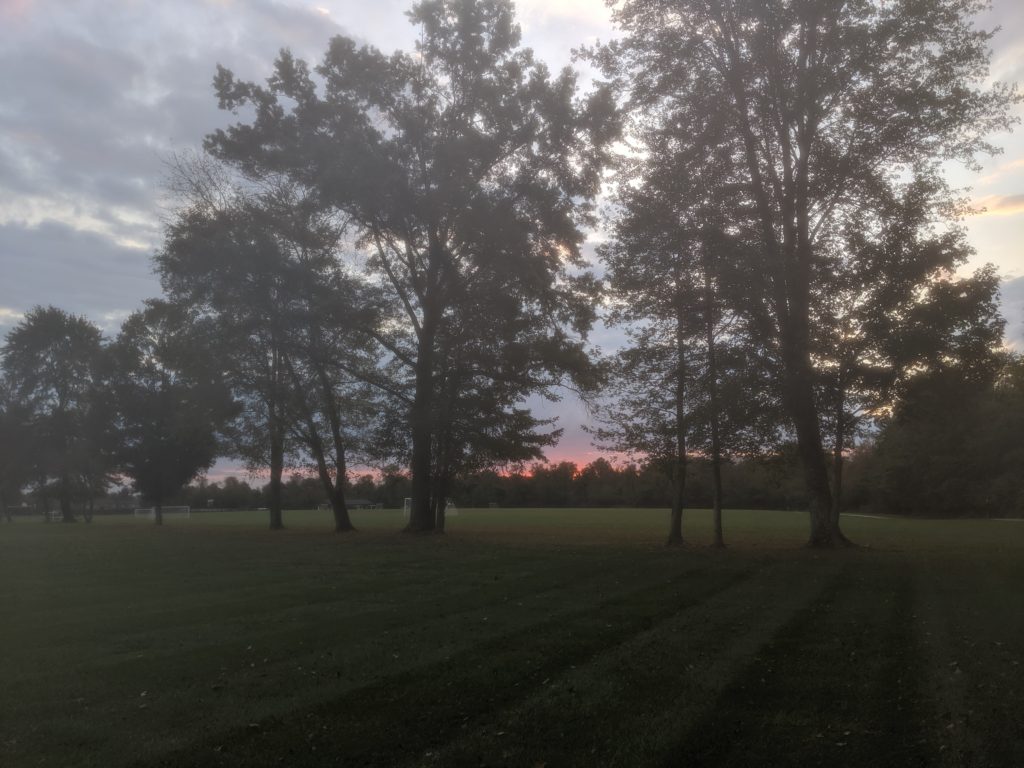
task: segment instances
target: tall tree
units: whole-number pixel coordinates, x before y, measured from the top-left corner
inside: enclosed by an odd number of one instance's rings
[[[179,165],[175,183],[187,203],[173,222],[157,262],[167,293],[174,301],[217,321],[224,331],[220,355],[236,393],[246,406],[234,432],[236,449],[254,465],[270,466],[271,528],[282,527],[280,489],[287,448],[293,462],[308,460],[334,510],[336,531],[353,530],[344,501],[347,452],[354,450],[355,423],[364,423],[375,405],[375,387],[389,389],[373,339],[382,335],[380,291],[348,274],[343,260],[342,231],[333,213],[282,176],[264,177],[255,185],[230,176],[230,171],[209,158]]]
[[[96,406],[97,374],[102,348],[101,331],[88,320],[51,306],[34,308],[8,333],[3,350],[3,369],[7,378],[11,406],[24,414],[33,434],[31,459],[38,482],[43,485],[49,477],[55,481],[63,522],[75,521],[72,504],[77,493],[81,476],[88,472],[90,411]]]
[[[668,544],[681,544],[687,468],[691,452],[707,457],[712,475],[712,503],[716,546],[723,546],[721,464],[728,450],[765,418],[754,412],[771,413],[762,394],[772,391],[756,379],[765,356],[758,354],[751,328],[762,320],[736,292],[744,256],[750,252],[750,228],[728,146],[722,137],[726,118],[713,93],[705,93],[706,112],[680,111],[671,103],[654,112],[631,112],[628,132],[639,150],[619,159],[608,241],[598,250],[607,268],[608,297],[613,309],[608,319],[629,327],[630,345],[617,357],[610,392],[614,401],[597,433],[612,448],[640,454],[650,466],[661,466],[674,484]],[[736,422],[741,414],[751,417],[746,425]]]
[[[232,452],[247,462],[253,471],[269,468],[269,529],[283,529],[282,494],[283,472],[294,449],[289,444],[287,405],[289,386],[284,357],[288,346],[287,317],[296,289],[287,276],[287,257],[274,231],[274,216],[265,203],[277,199],[276,211],[287,209],[293,217],[316,217],[309,204],[292,198],[287,187],[270,184],[262,189],[238,183],[228,170],[208,157],[183,157],[174,164],[170,187],[181,206],[168,225],[165,242],[154,258],[167,300],[187,310],[182,316],[199,316],[220,326],[220,344],[215,353],[241,409],[230,433]],[[324,237],[328,222],[320,221],[307,238]]]
[[[937,210],[950,204],[944,186],[936,178],[918,177],[888,195],[877,197],[847,224],[834,252],[821,259],[820,289],[824,295],[813,303],[813,359],[819,380],[822,423],[832,453],[833,515],[837,517],[842,505],[844,459],[858,432],[890,414],[915,379],[953,366],[967,375],[984,376],[995,368],[1004,323],[998,312],[998,278],[991,266],[979,270],[971,277],[957,277],[955,273],[973,253],[960,229],[948,227]]]
[[[375,427],[382,407],[382,377],[373,340],[380,328],[377,292],[337,272],[326,281],[315,271],[293,277],[304,299],[293,314],[287,335],[289,342],[283,357],[290,386],[288,399],[289,427],[303,451],[310,459],[332,509],[336,532],[355,530],[348,512],[345,498],[349,467],[354,460],[364,460],[376,453],[372,445]]]
[[[988,65],[990,32],[973,28],[971,16],[985,5],[981,0],[897,0],[888,4],[862,0],[776,0],[627,0],[614,16],[625,33],[622,41],[602,50],[599,57],[609,74],[631,88],[633,109],[650,110],[672,101],[676,110],[706,111],[708,89],[728,111],[727,136],[759,229],[761,298],[771,320],[770,337],[780,356],[782,397],[796,436],[810,499],[810,544],[828,547],[844,541],[832,508],[812,359],[812,305],[823,242],[834,222],[850,215],[859,199],[899,180],[901,172],[956,158],[970,163],[979,152],[994,151],[985,136],[1012,123],[1009,108],[1019,97],[1008,86],[981,87]]]
[[[563,328],[584,332],[590,319],[589,304],[570,271],[580,265],[581,226],[590,222],[588,202],[598,190],[605,148],[617,131],[612,104],[603,91],[583,101],[576,98],[576,76],[568,69],[553,77],[521,43],[509,0],[428,0],[415,5],[408,16],[421,29],[415,52],[386,55],[342,37],[335,38],[316,71],[283,51],[266,86],[237,81],[230,71],[220,68],[214,81],[222,108],[256,107],[254,119],[208,137],[209,150],[254,176],[282,171],[344,214],[369,252],[367,267],[401,309],[403,342],[379,339],[403,370],[412,391],[406,417],[411,431],[412,509],[409,531],[435,529],[436,449],[439,377],[452,366],[445,340],[461,334],[459,306],[491,280],[504,285],[512,317],[538,317],[547,321],[546,339],[569,340]],[[497,362],[505,350],[497,343],[491,349]]]
[[[210,356],[202,351],[217,332],[213,325],[195,323],[184,317],[179,306],[153,301],[145,309],[130,316],[109,351],[110,370],[106,388],[112,404],[118,440],[116,453],[119,472],[132,480],[137,492],[154,507],[156,525],[162,525],[162,507],[169,498],[213,464],[219,454],[218,431],[234,414],[234,405],[218,371],[210,365]]]

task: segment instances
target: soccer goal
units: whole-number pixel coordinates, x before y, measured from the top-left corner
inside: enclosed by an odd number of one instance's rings
[[[186,519],[190,518],[190,506],[166,506],[162,508],[162,517],[166,518],[169,517],[182,518]],[[155,519],[155,507],[137,508],[133,511],[134,517],[145,519]]]
[[[445,517],[458,516],[458,510],[452,499],[447,499],[445,506]],[[409,496],[404,499],[403,509],[404,519],[409,520],[411,516],[412,500]]]

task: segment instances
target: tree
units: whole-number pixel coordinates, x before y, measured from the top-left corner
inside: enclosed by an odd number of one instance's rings
[[[7,380],[0,377],[0,514],[8,523],[13,521],[9,506],[16,501],[22,489],[31,479],[30,443],[31,437],[27,414],[21,405],[13,399]]]
[[[459,344],[446,343],[471,331],[460,308],[489,286],[488,297],[504,292],[502,308],[511,319],[528,318],[544,329],[549,348],[579,347],[572,335],[584,332],[591,318],[588,283],[574,279],[571,270],[580,265],[581,226],[590,222],[588,202],[598,190],[605,147],[617,132],[613,107],[602,91],[583,101],[577,99],[575,75],[568,69],[554,77],[519,44],[521,35],[508,0],[428,0],[415,5],[408,16],[422,31],[414,53],[386,55],[342,37],[335,37],[316,72],[284,51],[266,87],[236,80],[230,71],[220,68],[214,81],[222,108],[255,107],[255,119],[212,134],[206,142],[211,152],[255,177],[282,172],[343,214],[369,252],[367,267],[401,312],[402,325],[379,339],[412,391],[405,416],[411,433],[412,507],[409,531],[434,530],[437,498],[446,470],[437,440],[438,412],[451,409],[438,402],[442,377],[451,377]],[[549,355],[532,355],[514,380],[521,392],[546,387]],[[509,370],[501,336],[489,348],[493,364],[472,371],[477,387],[489,377],[488,370]],[[463,439],[452,432],[440,444]],[[507,381],[495,385],[508,394]]]
[[[872,503],[885,512],[928,517],[1001,516],[1024,513],[1024,455],[1019,437],[1024,426],[1024,363],[1019,355],[1004,355],[1001,368],[965,375],[964,371],[950,365],[914,379],[893,415],[884,423],[869,461],[868,470]]]
[[[178,303],[198,310],[224,328],[224,345],[218,356],[226,365],[234,389],[246,407],[234,433],[236,450],[253,464],[270,461],[271,529],[282,528],[280,489],[286,450],[294,463],[307,461],[320,479],[333,509],[336,531],[353,530],[344,499],[347,453],[365,447],[366,431],[356,436],[378,406],[377,390],[388,388],[373,341],[383,320],[378,290],[347,273],[342,257],[342,230],[334,216],[313,197],[282,177],[268,177],[253,185],[230,177],[230,171],[209,158],[178,164],[175,185],[187,203],[173,222],[157,262],[168,294]]]
[[[760,319],[736,291],[745,255],[750,251],[750,232],[728,150],[721,138],[725,118],[710,93],[704,96],[709,111],[678,113],[671,104],[656,112],[632,113],[629,126],[637,151],[619,161],[609,239],[598,251],[607,269],[607,295],[612,306],[609,321],[626,326],[630,344],[614,359],[608,405],[596,435],[607,447],[634,455],[667,474],[673,485],[668,544],[681,545],[688,467],[693,453],[706,457],[710,466],[715,545],[724,546],[722,519],[722,461],[732,448],[754,449],[749,437],[773,415],[772,386],[766,386],[766,355],[759,353],[753,327]]]
[[[823,427],[832,451],[833,515],[837,519],[842,505],[844,458],[858,432],[892,413],[914,380],[953,366],[967,376],[985,378],[995,367],[1004,324],[998,312],[998,278],[992,267],[980,269],[973,276],[959,278],[953,273],[973,254],[960,229],[945,227],[937,210],[949,203],[945,188],[937,179],[919,177],[892,196],[872,201],[883,206],[881,211],[865,208],[855,221],[846,224],[837,252],[822,260],[821,286],[828,299],[814,304],[813,358],[819,380]]]
[[[289,343],[283,359],[290,385],[288,403],[290,428],[303,450],[310,458],[332,509],[336,532],[354,530],[345,501],[349,465],[354,458],[366,458],[374,452],[370,445],[374,426],[382,406],[379,390],[373,385],[381,380],[372,334],[378,332],[379,324],[374,292],[339,274],[330,282],[316,281],[316,274],[306,274],[307,280],[298,285],[305,299],[288,330]]]
[[[812,305],[818,292],[817,267],[835,222],[850,216],[859,200],[900,183],[901,173],[954,159],[972,162],[977,153],[993,151],[985,135],[1012,123],[1009,107],[1019,99],[1014,89],[997,85],[987,90],[978,87],[988,66],[990,32],[973,29],[970,16],[984,5],[980,0],[903,0],[885,4],[862,0],[829,0],[809,3],[798,0],[629,0],[615,14],[626,37],[598,53],[607,73],[631,88],[631,108],[651,111],[671,102],[675,111],[707,112],[709,91],[727,110],[726,136],[759,230],[760,301],[771,321],[767,338],[777,349],[780,362],[782,399],[796,436],[810,499],[811,546],[832,546],[844,540],[832,511],[812,356]]]
[[[53,307],[35,307],[8,333],[3,351],[3,370],[7,378],[9,408],[21,413],[32,434],[30,461],[38,484],[45,487],[47,478],[54,478],[63,522],[75,522],[72,504],[78,490],[81,476],[88,472],[90,411],[95,407],[97,375],[102,346],[100,330],[86,319]]]
[[[290,207],[294,216],[315,216],[309,205],[296,200],[286,187],[247,188],[209,157],[179,157],[173,167],[171,186],[181,205],[167,228],[164,244],[154,259],[167,300],[183,307],[184,316],[198,316],[219,326],[221,343],[214,353],[241,408],[229,437],[233,453],[246,461],[252,469],[269,468],[268,504],[270,530],[283,529],[282,486],[284,469],[295,450],[289,443],[287,403],[289,388],[284,360],[288,344],[286,315],[296,288],[288,282],[288,257],[274,231],[272,212],[267,204],[282,197],[288,202],[273,206],[274,211]],[[322,220],[318,229],[306,236],[334,231]]]
[[[234,414],[235,408],[217,370],[210,370],[210,356],[202,351],[218,330],[210,324],[201,324],[183,316],[179,306],[151,300],[145,310],[129,316],[111,347],[108,391],[119,439],[116,453],[118,470],[133,481],[136,491],[154,507],[156,525],[162,525],[162,508],[168,499],[213,464],[219,454],[218,431]]]

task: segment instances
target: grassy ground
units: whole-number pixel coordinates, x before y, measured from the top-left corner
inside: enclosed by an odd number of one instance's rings
[[[288,513],[286,532],[266,533],[262,514],[197,514],[159,528],[131,519],[98,518],[92,525],[47,524],[23,519],[0,530],[0,765],[117,766],[377,765],[384,766],[1024,765],[1024,523],[1007,521],[915,521],[847,517],[844,530],[864,548],[824,554],[803,550],[806,516],[797,513],[728,512],[729,551],[710,551],[710,519],[699,511],[686,518],[693,544],[679,551],[661,547],[668,514],[641,510],[462,510],[445,537],[399,536],[400,512],[357,512],[358,535],[329,534],[327,513]]]

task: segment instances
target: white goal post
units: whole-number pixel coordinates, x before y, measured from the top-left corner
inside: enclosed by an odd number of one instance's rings
[[[453,501],[450,498],[446,500],[445,509],[445,517],[458,516],[458,509]],[[403,505],[403,514],[405,519],[409,520],[411,516],[412,500],[410,497],[405,497]]]
[[[173,516],[172,517],[190,518],[190,506],[164,506],[161,511],[163,517]],[[155,507],[148,508],[136,508],[133,513],[136,518],[155,519]]]

